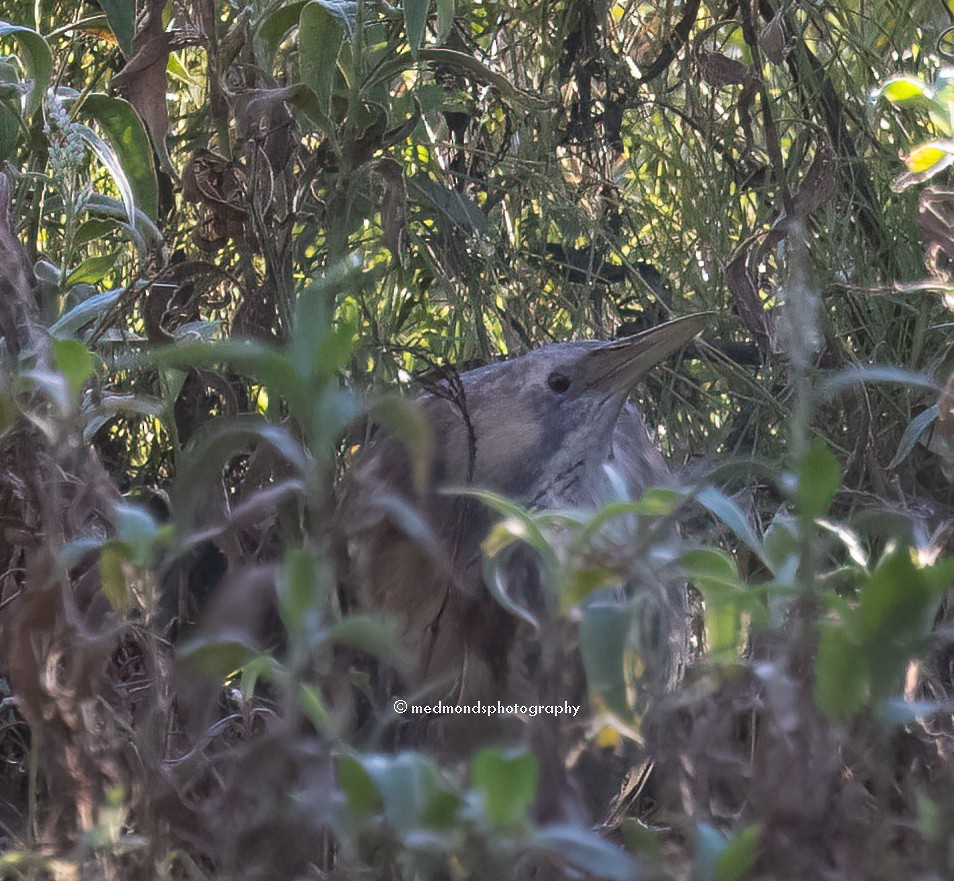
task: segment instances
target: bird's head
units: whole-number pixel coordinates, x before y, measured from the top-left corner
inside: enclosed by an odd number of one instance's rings
[[[465,462],[471,451],[462,445],[467,435],[464,412],[473,429],[473,484],[500,492],[521,503],[532,506],[571,502],[576,496],[574,486],[590,484],[609,456],[621,409],[634,386],[647,371],[698,335],[709,316],[692,314],[636,335],[611,342],[585,341],[548,345],[515,359],[470,371],[461,376],[465,398],[459,410],[443,401],[438,422],[438,443],[443,445],[443,459]],[[461,478],[456,468],[450,467],[444,478]]]

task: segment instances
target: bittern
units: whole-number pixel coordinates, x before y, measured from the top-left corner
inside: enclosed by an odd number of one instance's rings
[[[542,703],[537,670],[541,661],[526,622],[512,612],[517,606],[535,613],[553,607],[531,551],[513,554],[506,567],[511,609],[498,602],[486,584],[481,547],[492,521],[487,508],[479,499],[441,490],[473,486],[497,492],[529,509],[594,509],[617,498],[621,481],[632,498],[638,498],[646,488],[665,483],[669,473],[637,407],[629,401],[630,392],[648,370],[675,352],[701,331],[708,316],[692,314],[633,336],[613,341],[581,341],[547,345],[522,356],[459,374],[455,381],[445,380],[418,398],[434,437],[423,483],[415,479],[411,455],[393,435],[373,439],[352,473],[341,510],[354,587],[365,606],[396,615],[402,621],[405,645],[415,660],[407,686],[444,685],[441,697],[467,701]],[[660,680],[669,680],[685,655],[688,629],[685,587],[661,589]]]

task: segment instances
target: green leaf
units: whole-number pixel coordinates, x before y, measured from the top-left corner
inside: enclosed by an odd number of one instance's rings
[[[295,322],[290,349],[290,357],[297,373],[303,380],[325,382],[331,380],[350,357],[354,346],[354,331],[348,322],[334,323],[335,303],[344,291],[355,287],[360,281],[362,262],[359,255],[353,254],[343,259],[308,282],[303,288],[295,303]]]
[[[319,601],[319,577],[314,556],[301,549],[292,549],[286,553],[280,578],[278,584],[278,591],[280,612],[283,623],[292,636],[299,636],[304,630],[308,613],[317,610]]]
[[[231,675],[260,655],[259,650],[242,638],[217,637],[213,638],[204,637],[191,640],[177,650],[177,661],[219,682],[223,682]]]
[[[560,614],[568,614],[573,607],[587,598],[595,591],[604,588],[618,586],[624,579],[617,570],[597,565],[585,565],[580,567],[574,566],[564,572],[558,584],[558,588],[560,595]]]
[[[729,840],[717,859],[715,870],[716,881],[738,881],[746,875],[754,866],[757,856],[757,849],[762,830],[758,824],[747,827],[736,834]]]
[[[266,58],[271,59],[289,30],[299,23],[302,11],[306,4],[303,0],[299,0],[279,7],[264,18],[258,28],[257,35],[264,45]]]
[[[903,157],[906,167],[911,174],[925,179],[948,167],[954,160],[954,142],[947,140],[932,140],[917,145]]]
[[[439,47],[423,47],[418,50],[416,55],[406,53],[398,56],[391,62],[381,65],[368,80],[368,88],[379,82],[387,82],[401,72],[413,67],[417,60],[445,65],[471,75],[479,81],[487,83],[499,92],[502,99],[517,108],[528,110],[545,110],[548,105],[544,99],[515,87],[506,77],[488,67],[475,57],[467,53]]]
[[[26,110],[28,116],[33,114],[41,105],[50,83],[52,74],[52,56],[46,40],[37,32],[29,28],[0,21],[0,38],[12,38],[18,45],[21,51],[20,57],[26,70],[27,76],[32,82],[32,86],[27,93]]]
[[[232,369],[257,380],[268,389],[270,395],[285,399],[294,416],[300,418],[306,414],[306,388],[283,351],[257,340],[243,339],[235,339],[223,341],[203,342],[185,342],[163,348],[150,353],[149,359],[158,366],[209,367],[230,363]]]
[[[85,258],[79,265],[72,270],[65,281],[65,285],[67,289],[79,284],[97,284],[116,267],[120,252],[114,252]]]
[[[237,455],[244,453],[253,445],[264,445],[272,449],[304,480],[314,472],[314,463],[301,444],[287,429],[269,423],[256,414],[241,414],[233,416],[221,416],[202,425],[185,448],[171,495],[176,514],[176,522],[182,535],[187,535],[196,525],[198,515],[226,465]]]
[[[323,731],[327,725],[329,717],[324,700],[319,689],[308,683],[301,683],[299,687],[299,699],[303,713],[318,731]]]
[[[132,597],[127,585],[123,565],[125,561],[125,555],[121,546],[115,542],[108,542],[103,546],[99,563],[101,578],[101,591],[110,603],[114,610],[124,613],[132,607]]]
[[[714,660],[718,662],[734,662],[741,628],[741,613],[744,608],[750,609],[755,616],[762,615],[761,601],[756,594],[748,592],[740,577],[734,560],[724,551],[711,549],[697,549],[684,553],[680,562],[687,576],[705,597],[705,616],[707,644]]]
[[[160,535],[160,527],[153,516],[142,506],[125,502],[117,502],[113,508],[113,521],[115,525],[117,538],[128,549],[131,562],[140,567],[146,566],[150,563],[153,549]]]
[[[733,559],[724,551],[713,549],[696,549],[685,552],[679,560],[687,576],[698,588],[707,600],[731,597],[742,591],[744,587]]]
[[[635,861],[625,852],[593,832],[580,826],[557,824],[536,829],[529,842],[531,848],[555,854],[582,871],[607,881],[630,881],[637,877]]]
[[[84,99],[80,110],[94,119],[107,142],[112,148],[130,184],[136,205],[154,222],[158,217],[158,187],[152,149],[143,123],[133,106],[124,99],[93,92]]]
[[[81,302],[60,317],[50,328],[50,332],[59,339],[68,339],[88,323],[103,316],[119,299],[126,292],[126,288],[118,288],[113,290],[92,296]]]
[[[938,599],[917,567],[908,548],[902,547],[885,558],[862,585],[858,613],[859,634],[867,650],[866,655],[873,700],[883,697],[900,678],[909,659],[921,649],[923,640],[928,633],[937,607]]]
[[[316,130],[324,134],[335,152],[340,154],[340,146],[337,141],[337,134],[335,126],[322,108],[315,90],[301,82],[283,90],[283,100],[295,110],[295,119],[300,129],[306,133]]]
[[[800,547],[798,537],[796,533],[797,525],[783,509],[777,513],[765,531],[763,538],[763,545],[765,556],[775,577],[782,583],[790,584],[795,582],[800,556]]]
[[[737,659],[736,654],[741,628],[741,618],[739,604],[724,600],[706,602],[705,615],[706,644],[714,660],[731,664]]]
[[[83,206],[91,215],[112,218],[118,221],[118,225],[126,231],[139,247],[144,243],[151,248],[161,247],[164,242],[163,236],[154,223],[143,210],[135,206],[135,224],[128,224],[128,204],[100,193],[89,193],[84,200]]]
[[[314,90],[323,113],[327,115],[330,111],[331,97],[337,70],[337,57],[344,37],[340,20],[321,3],[309,2],[303,9],[300,16],[299,59],[303,83]]]
[[[524,819],[535,796],[539,773],[537,760],[533,754],[524,748],[501,750],[490,748],[483,748],[474,753],[471,759],[471,775],[474,786],[482,794],[486,813],[493,823],[499,826],[511,825]]]
[[[65,378],[71,393],[75,396],[82,390],[94,370],[95,364],[94,356],[83,342],[76,340],[54,340],[52,344],[52,355],[57,368]]]
[[[833,721],[845,722],[851,719],[865,704],[868,697],[868,681],[862,649],[849,639],[844,622],[837,624],[826,622],[821,633],[815,665],[815,700],[821,710]]]
[[[121,195],[127,221],[132,225],[136,224],[137,210],[134,192],[116,150],[89,126],[74,122],[73,129],[90,147],[100,160],[109,173]]]
[[[455,0],[437,0],[437,27],[438,41],[442,43],[447,39],[453,27],[455,15]]]
[[[766,559],[759,539],[744,513],[734,501],[720,491],[713,487],[706,487],[696,495],[698,502],[724,523],[764,562],[769,565]]]
[[[488,490],[472,489],[443,489],[447,495],[457,495],[470,496],[478,499],[490,508],[505,517],[505,530],[510,533],[512,538],[524,541],[540,554],[549,569],[555,567],[557,561],[553,550],[538,523],[538,516],[527,511],[517,503],[499,494]],[[501,547],[495,547],[488,537],[486,552],[494,553],[499,551]],[[510,544],[506,541],[503,546]]]
[[[632,710],[628,699],[624,663],[632,620],[632,608],[619,604],[606,604],[590,603],[584,609],[580,629],[580,648],[589,691],[592,696],[600,700],[613,712],[622,719],[628,721],[632,719]]]
[[[799,465],[798,486],[795,501],[799,514],[804,518],[813,520],[826,514],[841,484],[842,477],[841,468],[837,460],[820,438],[815,438],[809,450]]]
[[[863,383],[883,383],[900,384],[912,388],[925,390],[937,393],[939,389],[937,383],[926,374],[888,365],[871,365],[858,368],[853,367],[840,370],[826,377],[819,385],[819,394],[824,399],[828,399],[847,388]]]
[[[927,103],[934,99],[934,89],[915,77],[907,75],[900,75],[889,78],[876,93],[876,97],[883,97],[894,104],[899,105],[911,103]]]
[[[92,217],[83,222],[77,229],[73,239],[74,246],[84,245],[90,242],[103,240],[120,228],[116,219]]]
[[[329,630],[328,638],[336,644],[351,647],[386,661],[393,662],[401,660],[400,626],[397,619],[389,616],[370,614],[353,614],[345,617]]]
[[[360,761],[354,755],[344,755],[339,758],[336,765],[338,782],[347,800],[348,808],[357,819],[363,819],[381,811],[383,807],[382,799],[374,782]]]
[[[133,56],[133,40],[135,35],[136,13],[136,0],[99,0],[99,6],[105,12],[110,28],[115,36],[122,51],[127,60]]]
[[[430,0],[404,0],[404,13],[407,38],[411,53],[416,59],[424,41],[425,31],[430,4]]]
[[[697,822],[696,827],[696,846],[692,878],[696,881],[715,881],[718,861],[726,846],[725,838],[716,828],[706,822]]]
[[[446,791],[436,767],[431,760],[419,753],[405,752],[395,756],[375,755],[362,756],[359,761],[380,795],[385,818],[393,829],[402,834],[413,833],[423,828],[445,827],[454,823],[460,800],[442,798]],[[434,810],[438,805],[446,812],[442,815]]]
[[[939,413],[939,404],[935,403],[913,418],[906,428],[899,443],[896,453],[886,467],[892,469],[898,466],[910,454],[923,432],[937,420]]]

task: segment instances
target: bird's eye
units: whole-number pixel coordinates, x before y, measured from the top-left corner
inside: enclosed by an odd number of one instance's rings
[[[571,383],[570,379],[565,375],[558,372],[552,372],[547,379],[547,383],[550,389],[556,393],[561,394],[565,393],[570,387]]]

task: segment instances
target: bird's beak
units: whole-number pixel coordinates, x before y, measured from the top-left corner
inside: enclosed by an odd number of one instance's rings
[[[626,394],[651,369],[677,351],[703,330],[715,313],[698,313],[675,319],[641,333],[605,343],[586,354],[585,371],[587,385],[613,396]]]

